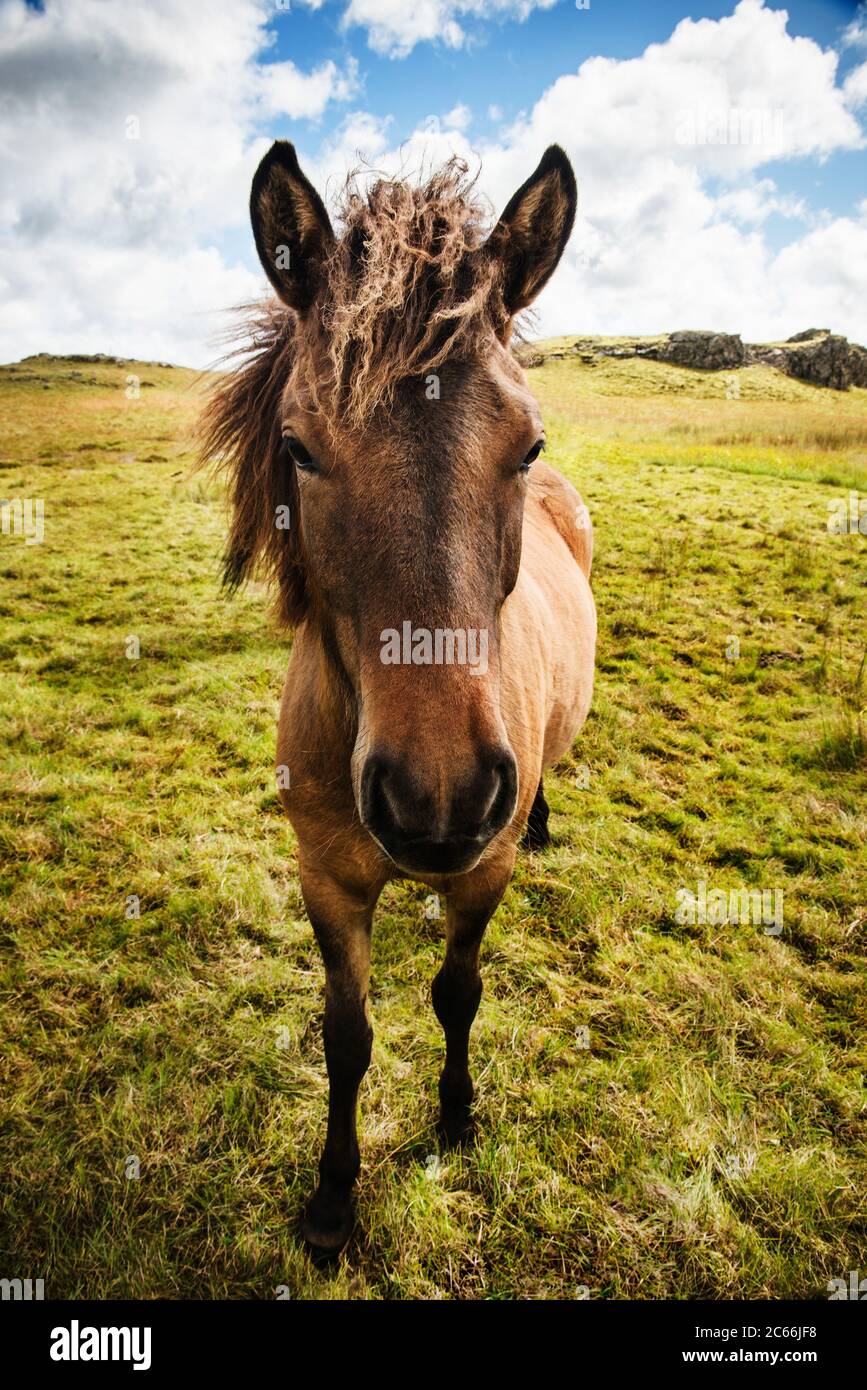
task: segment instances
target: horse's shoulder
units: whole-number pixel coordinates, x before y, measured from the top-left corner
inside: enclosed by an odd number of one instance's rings
[[[533,467],[530,477],[530,497],[545,519],[560,535],[584,573],[589,577],[592,560],[592,526],[588,510],[577,490],[555,468],[539,460]]]

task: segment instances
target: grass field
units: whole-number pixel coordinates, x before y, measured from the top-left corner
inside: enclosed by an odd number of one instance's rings
[[[828,534],[829,503],[867,489],[867,392],[827,393],[758,367],[714,377],[644,361],[552,362],[529,374],[547,420],[550,460],[580,486],[596,526],[595,590],[600,617],[597,696],[584,734],[548,784],[555,844],[544,855],[523,856],[482,952],[486,991],[472,1039],[481,1139],[469,1155],[438,1154],[432,1128],[442,1039],[428,996],[441,954],[441,923],[424,915],[425,889],[396,884],[383,894],[374,935],[374,1060],[362,1091],[359,1234],[334,1270],[316,1269],[295,1232],[323,1135],[326,1087],[320,1032],[322,970],[296,885],[293,834],[280,814],[272,774],[275,712],[290,644],[271,628],[261,587],[225,601],[216,584],[225,517],[219,487],[190,471],[195,377],[182,369],[34,359],[0,373],[0,497],[44,499],[44,541],[0,535],[3,796],[0,1276],[45,1278],[47,1297],[273,1297],[279,1285],[298,1298],[625,1298],[827,1297],[827,1281],[866,1266],[867,877],[867,537]],[[707,888],[782,890],[784,929],[681,922],[677,892]]]

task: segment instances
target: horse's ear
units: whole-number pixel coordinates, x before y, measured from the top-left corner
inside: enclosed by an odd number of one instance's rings
[[[572,230],[577,204],[577,188],[574,173],[566,154],[558,145],[551,145],[545,152],[536,170],[517,191],[509,202],[486,244],[488,251],[499,258],[502,267],[504,304],[511,317],[529,306],[544,286],[556,268]]]
[[[250,203],[251,220],[257,251],[266,274],[281,300],[291,308],[302,312],[310,306],[319,287],[322,262],[334,244],[334,233],[321,198],[300,168],[294,147],[289,141],[276,141],[263,158],[253,178]]]

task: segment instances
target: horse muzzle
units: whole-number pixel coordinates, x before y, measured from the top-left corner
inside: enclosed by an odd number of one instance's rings
[[[514,816],[517,798],[517,766],[510,748],[494,747],[480,756],[470,773],[448,785],[433,787],[433,780],[386,752],[373,752],[367,757],[361,776],[359,808],[363,824],[398,867],[409,873],[450,874],[465,872],[474,867],[486,847]]]

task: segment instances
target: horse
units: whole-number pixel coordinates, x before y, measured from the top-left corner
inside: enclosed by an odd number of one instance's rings
[[[250,209],[255,247],[275,294],[249,309],[242,360],[221,376],[203,415],[203,454],[228,469],[231,518],[223,581],[233,590],[256,571],[275,581],[278,620],[295,631],[276,733],[279,796],[297,837],[300,890],[325,965],[324,1050],[329,1087],[327,1126],[317,1185],[302,1211],[301,1232],[318,1258],[335,1257],[352,1236],[360,1161],[356,1113],[359,1088],[370,1062],[372,1039],[368,991],[373,913],[386,882],[411,878],[445,899],[445,953],[432,985],[432,1004],[445,1036],[437,1131],[446,1147],[471,1142],[475,1124],[468,1041],[482,992],[479,959],[483,934],[510,881],[520,841],[534,852],[550,843],[543,774],[570,748],[591,707],[597,618],[590,586],[592,531],[586,507],[573,487],[540,457],[546,442],[540,412],[512,349],[516,316],[529,307],[557,267],[573,227],[577,198],[575,176],[562,148],[552,145],[493,226],[464,163],[454,159],[423,177],[347,181],[336,232],[291,143],[276,141],[252,178]]]

